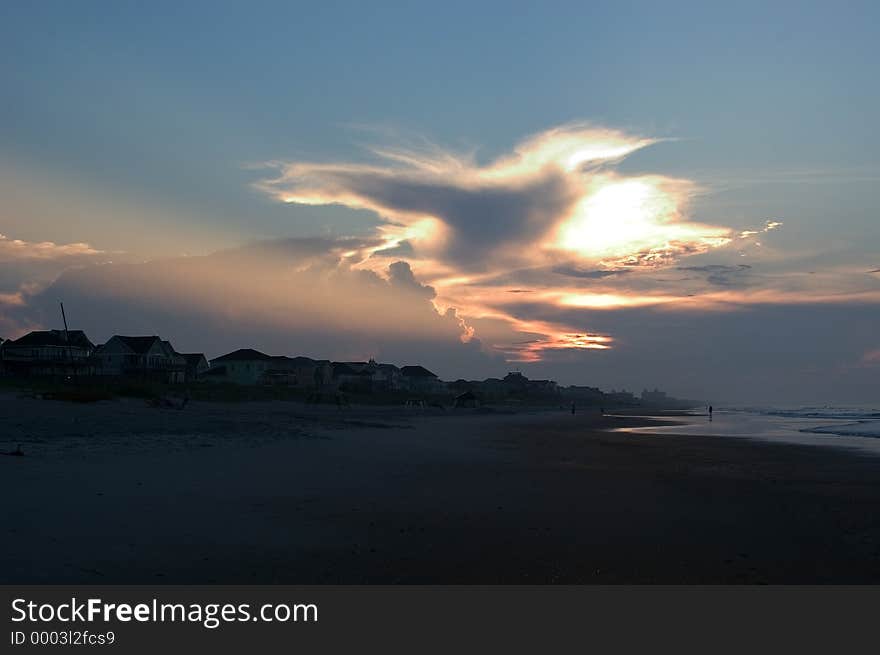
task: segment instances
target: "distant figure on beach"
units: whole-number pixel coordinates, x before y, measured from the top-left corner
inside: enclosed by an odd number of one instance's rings
[[[576,410],[575,402],[573,401],[571,404],[571,414],[574,415]]]
[[[708,408],[708,413],[710,421],[714,420],[713,419],[713,407],[710,405]]]
[[[605,412],[604,407],[600,407],[600,414],[604,416],[605,414]]]

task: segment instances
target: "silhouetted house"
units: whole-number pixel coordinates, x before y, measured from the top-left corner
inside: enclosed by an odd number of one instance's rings
[[[315,376],[319,363],[315,360],[311,358],[303,356],[298,356],[294,357],[285,357],[286,365],[287,370],[292,374],[291,385],[301,388],[313,388],[316,383]]]
[[[157,336],[133,336],[115,335],[95,351],[96,373],[100,375],[128,377],[174,383],[184,382],[186,367],[186,359],[174,351],[170,343]]]
[[[502,399],[506,396],[508,391],[503,380],[496,378],[488,378],[476,384],[474,388],[482,394],[484,398],[493,400]]]
[[[598,388],[594,387],[572,385],[562,389],[561,394],[564,399],[595,405],[600,405],[610,403],[610,398]]]
[[[612,390],[605,395],[611,404],[630,406],[639,404],[636,398],[631,392],[624,390],[618,391]]]
[[[269,356],[269,366],[264,372],[261,379],[257,380],[258,383],[280,386],[296,386],[296,374],[293,369],[291,357],[283,356]]]
[[[395,365],[378,363],[373,358],[366,362],[341,362],[363,379],[369,374],[370,391],[396,391],[403,388],[403,380],[400,369]],[[359,380],[360,387],[364,385],[364,379]]]
[[[314,360],[314,369],[312,375],[314,383],[314,388],[318,389],[333,388],[333,370],[332,363],[328,360]]]
[[[316,360],[303,356],[291,357],[280,355],[269,355],[253,349],[246,348],[237,350],[211,360],[211,367],[204,375],[205,381],[230,382],[240,384],[262,384],[294,387],[300,389],[312,389],[332,386],[332,370],[329,360]]]
[[[222,356],[210,360],[210,369],[205,376],[205,380],[230,382],[240,384],[256,384],[264,382],[266,371],[273,370],[273,357],[253,349],[247,348],[237,350]],[[275,361],[275,368],[279,364]]]
[[[209,370],[210,364],[203,353],[180,353],[179,355],[185,360],[185,381],[192,382],[200,380],[205,373]]]
[[[366,367],[367,362],[331,362],[332,370],[332,379],[335,387],[343,391],[367,393],[372,391],[372,374]]]
[[[543,397],[560,395],[560,393],[558,385],[554,380],[529,380],[528,392],[530,395]]]
[[[653,391],[643,390],[641,394],[641,402],[645,405],[664,405],[670,400],[666,393],[656,388]]]
[[[547,398],[559,394],[557,383],[551,380],[530,380],[520,372],[509,372],[502,381],[505,394],[508,396],[520,398]]]
[[[434,373],[419,365],[403,366],[400,371],[404,388],[412,392],[421,393],[440,393],[445,390],[445,386]]]
[[[186,380],[187,361],[185,357],[174,349],[170,342],[166,340],[162,340],[162,344],[171,362],[171,368],[174,372],[172,378],[168,381],[175,382],[182,382]]]
[[[454,381],[446,382],[447,390],[457,395],[459,395],[468,391],[472,391],[477,383],[460,378]]]
[[[455,397],[453,405],[456,408],[475,408],[479,406],[479,401],[476,395],[472,391],[467,391]]]
[[[528,388],[528,379],[520,372],[509,372],[502,380],[505,389],[508,393],[519,394],[524,394]]]
[[[94,349],[94,345],[81,330],[48,330],[31,332],[17,339],[4,341],[0,347],[0,356],[5,372],[14,375],[63,376],[88,373],[91,367],[91,359]]]
[[[371,373],[372,385],[374,391],[397,391],[402,389],[403,385],[403,379],[400,368],[392,364],[378,363],[371,359],[367,368]]]
[[[292,357],[282,356],[271,356],[270,367],[264,374],[264,383],[288,386],[304,389],[312,389],[327,386],[332,376],[330,364],[327,360],[316,360],[303,356]]]

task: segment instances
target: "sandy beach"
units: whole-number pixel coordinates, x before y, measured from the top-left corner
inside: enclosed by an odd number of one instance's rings
[[[614,428],[650,425],[653,419],[555,411],[419,410],[376,407],[308,407],[294,402],[192,403],[185,410],[155,409],[136,399],[79,404],[0,394],[0,452],[22,447],[25,457],[0,456],[0,583],[875,583],[880,581],[880,524],[875,510],[880,500],[880,458],[835,449],[688,435],[612,432]]]

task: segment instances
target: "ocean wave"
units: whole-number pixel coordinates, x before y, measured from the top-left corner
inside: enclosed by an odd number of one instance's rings
[[[824,406],[820,407],[778,408],[757,407],[727,408],[723,411],[738,413],[746,413],[787,418],[820,419],[840,419],[865,420],[880,419],[880,410],[875,408],[859,407],[845,407]]]
[[[880,438],[880,421],[857,421],[857,422],[839,425],[821,426],[810,428],[803,428],[799,432],[819,434],[829,434],[841,436],[854,436],[876,438]]]

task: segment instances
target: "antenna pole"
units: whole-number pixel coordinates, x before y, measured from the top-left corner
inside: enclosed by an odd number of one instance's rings
[[[70,362],[74,376],[76,375],[75,365],[73,360],[69,336],[68,326],[64,309],[63,302],[59,302],[61,310],[64,327],[65,337],[65,341],[67,345],[67,350],[68,358]]]

